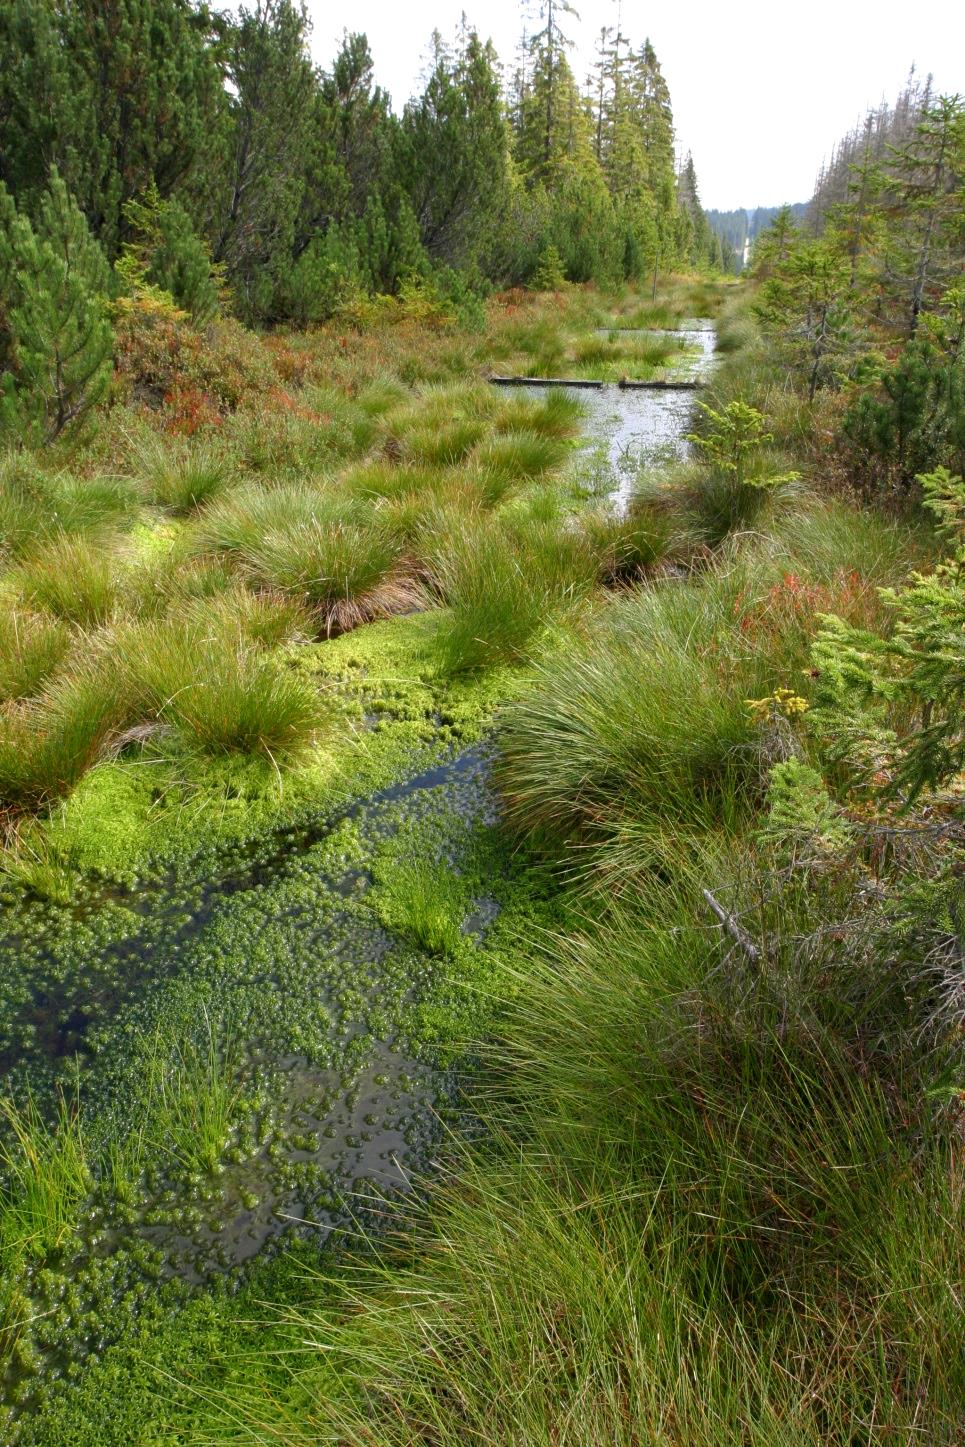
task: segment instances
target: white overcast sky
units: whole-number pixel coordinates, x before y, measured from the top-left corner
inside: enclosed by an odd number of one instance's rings
[[[809,199],[821,160],[864,111],[884,95],[893,100],[913,61],[921,74],[933,73],[937,90],[965,93],[965,4],[960,0],[771,0],[664,0],[658,5],[622,0],[622,30],[637,45],[649,34],[670,87],[679,150],[693,152],[703,204],[724,209]],[[432,29],[452,35],[462,12],[482,35],[492,39],[504,64],[511,66],[522,27],[522,6],[509,0],[356,0],[344,9],[320,0],[309,0],[315,61],[327,66],[345,28],[368,34],[378,82],[390,92],[397,111],[419,86]],[[615,22],[618,0],[573,0],[581,21],[566,20],[576,47],[571,59],[581,82],[593,57],[593,42],[602,24]]]

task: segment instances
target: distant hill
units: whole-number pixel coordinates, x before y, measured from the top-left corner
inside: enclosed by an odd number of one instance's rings
[[[741,208],[727,211],[705,209],[705,215],[712,230],[720,237],[725,256],[725,264],[736,273],[741,270],[746,261],[750,245],[759,233],[770,224],[780,207]],[[799,202],[791,205],[790,209],[796,222],[802,222],[808,209],[809,202]]]

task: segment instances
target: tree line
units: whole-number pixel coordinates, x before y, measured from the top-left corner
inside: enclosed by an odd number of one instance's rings
[[[577,86],[569,60],[565,0],[543,0],[539,30],[525,40],[518,64],[504,86],[494,48],[465,23],[451,44],[435,34],[425,88],[397,116],[375,79],[367,37],[349,33],[327,70],[311,61],[307,12],[294,0],[263,0],[223,13],[191,0],[9,0],[0,14],[0,181],[30,224],[41,218],[55,171],[109,264],[116,265],[132,245],[140,249],[149,278],[190,309],[211,307],[217,287],[245,322],[307,324],[330,316],[347,293],[395,292],[405,276],[433,276],[449,289],[530,283],[540,268],[573,281],[643,278],[655,268],[712,259],[713,241],[700,208],[692,161],[677,175],[670,96],[652,45],[604,31],[591,94]],[[208,258],[208,286],[200,278],[202,256]]]

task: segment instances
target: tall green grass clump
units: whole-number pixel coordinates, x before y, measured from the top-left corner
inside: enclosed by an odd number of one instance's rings
[[[601,581],[612,584],[630,581],[653,570],[679,552],[685,540],[681,535],[681,527],[668,509],[653,505],[646,499],[635,499],[630,508],[622,515],[605,509],[588,511],[581,520],[581,530],[599,561]]]
[[[139,478],[151,501],[177,515],[188,515],[226,490],[230,480],[229,460],[223,451],[210,443],[195,443],[191,445],[166,443],[153,435],[135,445],[134,464]]]
[[[0,1249],[7,1260],[12,1253],[41,1258],[63,1247],[76,1229],[79,1206],[91,1191],[92,1183],[80,1121],[76,1110],[61,1095],[58,1099],[56,1119],[53,1127],[44,1119],[32,1097],[21,1107],[9,1099],[0,1100],[0,1169],[5,1177],[0,1195]]]
[[[500,435],[480,444],[473,454],[474,460],[484,469],[504,476],[512,482],[533,480],[558,469],[568,456],[569,450],[566,439],[533,431],[521,430]]]
[[[187,745],[207,755],[262,754],[273,760],[296,757],[310,746],[326,714],[317,690],[249,642],[236,624],[212,613],[180,620],[170,619],[140,625],[117,637],[127,681],[140,713],[172,727]]]
[[[465,895],[451,869],[443,862],[402,858],[380,864],[376,872],[375,905],[380,918],[385,925],[401,934],[418,948],[433,956],[442,957],[456,955],[463,941],[460,923],[465,902]]]
[[[10,580],[15,590],[29,607],[44,610],[62,620],[88,628],[103,624],[110,618],[121,597],[121,561],[117,553],[109,547],[86,538],[64,536],[33,549],[13,571]]]
[[[369,446],[375,429],[373,421],[342,399],[342,405],[335,410],[327,393],[318,397],[319,411],[248,410],[240,408],[224,420],[220,429],[222,444],[234,459],[239,471],[263,479],[266,484],[281,485],[323,472],[344,458],[360,455]]]
[[[297,599],[316,614],[321,632],[328,634],[344,631],[370,619],[410,609],[418,600],[416,588],[407,580],[395,575],[400,556],[399,544],[389,531],[371,522],[356,521],[352,513],[276,528],[245,549],[242,562],[249,579],[257,586],[269,588]]]
[[[740,631],[741,575],[737,572],[710,575],[690,587],[667,581],[616,603],[589,638],[539,666],[533,688],[505,711],[499,775],[510,816],[524,832],[538,827],[563,840],[602,828],[625,814],[662,821],[735,823],[762,781],[757,733],[746,700],[767,693],[773,666],[759,640],[747,641]]]
[[[370,520],[385,528],[407,546],[415,541],[421,532],[431,529],[431,515],[439,509],[488,509],[497,505],[512,487],[511,479],[478,467],[471,460],[455,468],[392,462],[382,459],[352,468],[340,478],[340,485],[352,499],[369,500],[375,505]]]
[[[410,497],[422,499],[425,504],[440,498],[452,481],[452,475],[447,468],[439,466],[415,465],[382,458],[356,465],[340,476],[339,483],[349,498],[382,502],[391,502]]]
[[[695,542],[716,549],[732,536],[769,530],[779,513],[800,494],[795,480],[770,482],[769,476],[786,478],[786,458],[777,453],[759,457],[760,477],[739,480],[733,474],[711,464],[691,461],[678,465],[661,486],[643,494],[643,499],[653,507],[663,506],[691,536]]]
[[[786,558],[788,566],[815,582],[830,583],[843,576],[860,576],[868,585],[889,586],[900,582],[910,570],[926,561],[931,540],[924,530],[917,530],[907,522],[899,522],[869,508],[858,509],[844,502],[833,500],[813,500],[809,506],[794,508],[778,520],[769,532],[768,549],[778,560]]]
[[[560,440],[568,440],[578,435],[583,409],[578,397],[562,388],[552,387],[546,390],[546,395],[538,402],[529,397],[506,397],[492,420],[495,432],[499,434],[526,432]]]
[[[651,497],[654,503],[662,502],[683,517],[696,538],[711,547],[718,547],[729,535],[758,529],[796,494],[801,474],[789,467],[787,458],[773,446],[774,438],[762,413],[738,397],[717,408],[699,402],[698,430],[687,436],[696,453],[694,460],[681,466]]]
[[[19,700],[38,693],[46,681],[63,663],[70,645],[70,633],[66,625],[57,619],[12,608],[0,611],[0,703]]]
[[[542,632],[592,589],[596,574],[596,559],[580,533],[559,523],[524,519],[516,526],[502,520],[468,520],[441,538],[430,564],[430,575],[448,610],[440,618],[437,642],[443,667],[449,673],[471,672],[501,664],[518,664],[528,659]]]
[[[52,679],[38,696],[7,706],[0,714],[0,808],[11,810],[37,810],[69,794],[86,772],[104,756],[112,737],[129,722],[131,705],[120,672],[98,647]]]
[[[287,484],[268,489],[255,483],[248,483],[206,506],[199,515],[192,534],[197,553],[220,552],[230,555],[237,555],[258,544],[265,534],[279,528],[293,527],[329,515],[333,505],[331,497],[321,488],[301,483]]]
[[[8,555],[15,557],[32,550],[43,540],[82,535],[97,538],[130,525],[137,517],[137,497],[133,485],[126,480],[109,476],[76,477],[66,472],[51,473],[42,469],[30,454],[15,453],[0,457],[0,543]]]
[[[169,1174],[192,1178],[213,1173],[221,1161],[233,1127],[237,1124],[242,1087],[230,1040],[224,1042],[207,1009],[203,1008],[199,1038],[173,1042],[159,1034],[150,1043],[146,1059],[149,1130],[157,1149],[170,1163]]]
[[[235,629],[250,643],[262,649],[271,649],[297,642],[305,642],[313,638],[315,621],[309,611],[295,598],[272,592],[251,592],[236,582],[213,596],[195,598],[188,606],[186,615],[199,623],[228,631]]]
[[[746,315],[727,315],[719,321],[716,332],[716,350],[724,355],[738,353],[754,345],[759,337],[759,332],[752,318]]]
[[[445,422],[427,421],[406,431],[400,444],[403,457],[411,462],[422,465],[452,467],[460,463],[482,439],[487,430],[484,421],[476,418],[464,418]]]
[[[245,1392],[222,1404],[266,1440],[444,1444],[700,1444],[740,1440],[850,1447],[872,1421],[897,1438],[921,1429],[930,1441],[953,1441],[965,1374],[957,1339],[962,1258],[958,1169],[903,1047],[875,1047],[880,1018],[842,1008],[854,988],[866,1003],[891,965],[872,936],[853,960],[829,932],[802,938],[799,919],[756,935],[760,953],[752,962],[702,905],[700,883],[718,884],[720,860],[696,852],[673,883],[655,883],[578,934],[547,940],[507,970],[497,1041],[489,1052],[496,1074],[481,1108],[491,1131],[487,1145],[458,1147],[414,1232],[338,1275],[318,1310],[292,1314],[292,1393]]]

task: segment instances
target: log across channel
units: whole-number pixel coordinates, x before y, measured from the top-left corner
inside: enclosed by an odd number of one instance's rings
[[[601,380],[586,379],[524,377],[511,377],[494,375],[489,378],[491,384],[505,386],[525,386],[544,387],[549,386],[599,389],[610,384],[624,390],[696,390],[704,384],[697,380],[682,380],[678,381],[658,380],[645,381],[641,380],[621,379],[614,383],[608,383]]]

